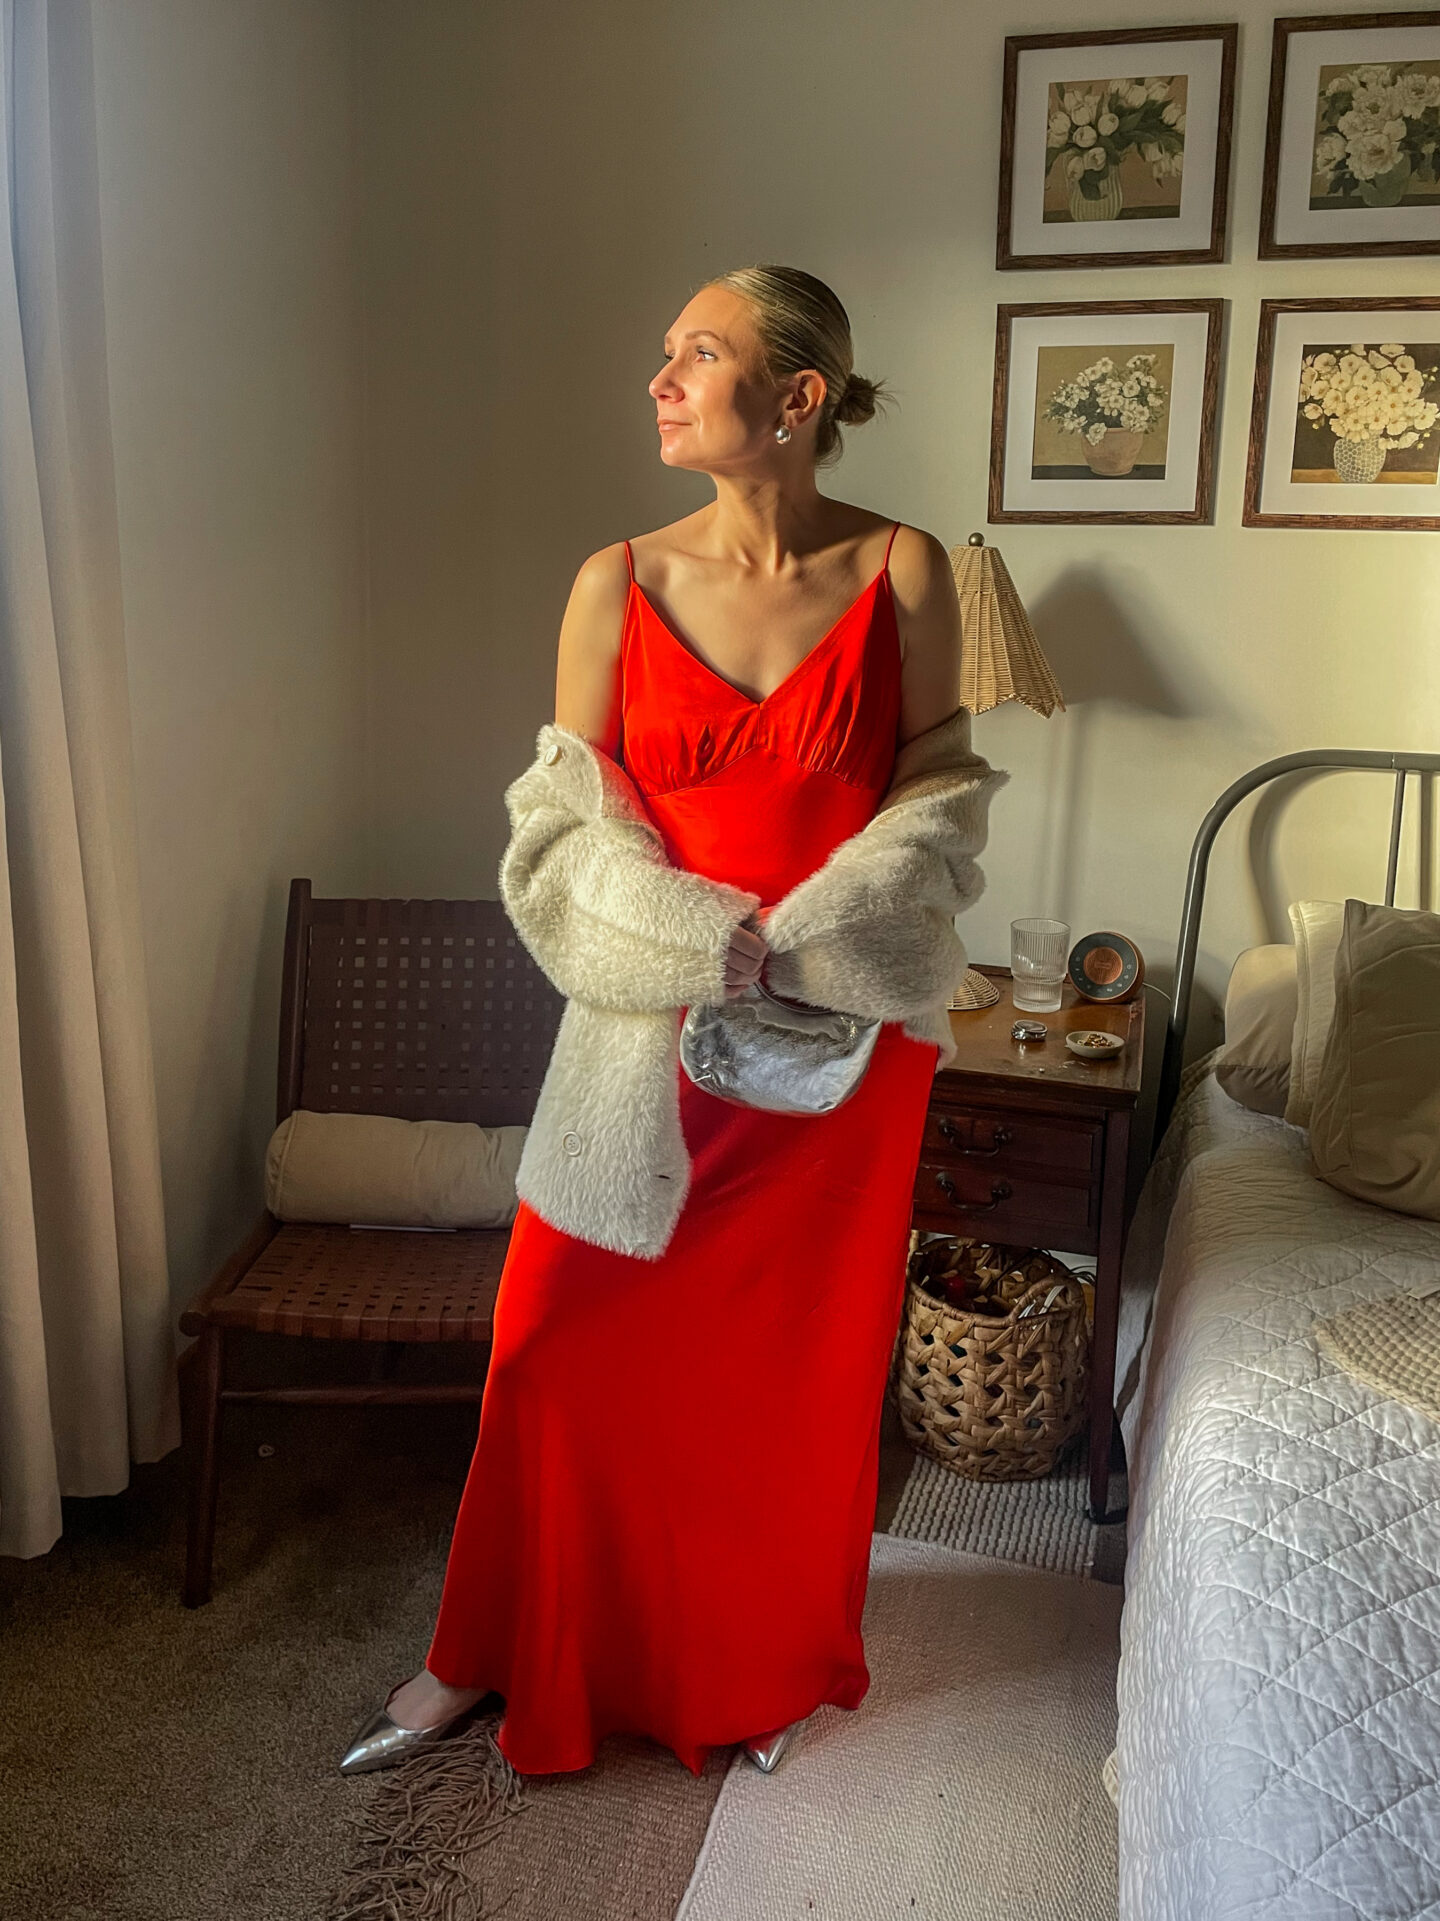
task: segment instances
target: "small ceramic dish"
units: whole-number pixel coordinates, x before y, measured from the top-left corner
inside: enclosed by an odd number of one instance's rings
[[[1066,1044],[1069,1050],[1079,1058],[1092,1061],[1107,1061],[1113,1059],[1123,1052],[1125,1043],[1123,1037],[1099,1030],[1074,1030],[1066,1033]]]

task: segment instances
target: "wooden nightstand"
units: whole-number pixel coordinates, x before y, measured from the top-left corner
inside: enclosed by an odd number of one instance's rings
[[[1002,991],[998,1005],[950,1015],[958,1047],[956,1061],[936,1074],[917,1173],[911,1224],[919,1228],[1094,1257],[1096,1276],[1090,1402],[1089,1518],[1104,1521],[1113,1423],[1115,1351],[1120,1270],[1126,1226],[1126,1175],[1131,1121],[1140,1087],[1144,1026],[1144,998],[1109,1006],[1082,1001],[1067,980],[1060,1010],[1026,1017],[1012,1005],[1009,969],[980,967]],[[1106,1063],[1083,1062],[1065,1047],[1065,1031],[1097,1027],[1126,1037],[1124,1054]],[[1043,1020],[1050,1030],[1044,1043],[1017,1043],[1009,1037],[1013,1021],[1022,1017]]]

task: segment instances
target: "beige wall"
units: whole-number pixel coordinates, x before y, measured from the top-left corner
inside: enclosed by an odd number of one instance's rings
[[[259,1206],[261,1153],[273,1123],[279,967],[288,878],[302,872],[332,892],[363,888],[363,668],[358,329],[353,222],[351,9],[341,0],[128,1],[94,7],[107,322],[135,749],[141,870],[174,1299],[187,1299]]]
[[[575,565],[594,547],[678,516],[709,496],[703,483],[660,469],[645,389],[665,327],[704,275],[751,259],[789,259],[830,279],[851,310],[861,369],[893,382],[901,410],[857,433],[827,488],[956,541],[981,528],[1001,547],[1073,704],[1049,724],[1013,707],[977,722],[978,743],[1014,776],[994,811],[987,896],[964,923],[975,958],[1005,959],[1012,915],[1059,912],[1080,932],[1117,925],[1158,958],[1174,948],[1189,842],[1203,812],[1230,778],[1262,758],[1306,745],[1435,748],[1440,740],[1440,543],[1426,533],[1245,529],[1238,526],[1259,297],[1435,290],[1433,260],[1261,263],[1254,258],[1273,5],[1242,0],[1215,15],[1242,20],[1230,263],[1213,267],[998,273],[992,265],[1003,35],[1079,25],[1072,11],[956,0],[735,0],[596,6],[365,3],[361,36],[370,409],[366,442],[375,702],[386,744],[372,762],[379,864],[388,887],[489,892],[505,829],[500,794],[551,709],[555,631]],[[985,502],[996,302],[1219,295],[1229,302],[1214,526],[1205,527],[987,526]],[[1377,890],[1390,795],[1383,776],[1323,780],[1280,817],[1270,907],[1302,892]],[[1240,822],[1220,842],[1200,977],[1218,992],[1235,950],[1267,933]],[[1103,26],[1193,21],[1190,0],[1110,0]]]
[[[689,512],[709,488],[658,464],[646,388],[666,326],[702,277],[747,259],[791,259],[829,278],[852,311],[862,370],[889,378],[901,409],[856,435],[829,488],[957,541],[978,527],[996,535],[1072,701],[1050,724],[1012,707],[977,723],[978,743],[1014,776],[995,809],[987,895],[964,924],[975,958],[1004,959],[1011,915],[1058,911],[1079,931],[1118,925],[1162,961],[1174,940],[1190,835],[1218,789],[1255,760],[1302,745],[1425,746],[1440,739],[1440,545],[1425,535],[1240,529],[1238,522],[1259,297],[1431,289],[1431,261],[1258,264],[1254,259],[1271,7],[1244,0],[1218,16],[1243,20],[1231,264],[1210,268],[996,274],[993,228],[1003,34],[1074,25],[1071,15],[955,0],[626,1],[606,8],[541,0],[131,0],[95,7],[108,323],[136,741],[142,863],[175,1293],[187,1297],[253,1207],[272,1111],[278,957],[288,876],[308,872],[323,892],[492,893],[505,827],[501,795],[551,710],[556,629],[575,567],[594,547]],[[1230,304],[1213,528],[986,527],[985,498],[996,301],[1221,294]],[[1292,894],[1377,890],[1388,793],[1354,777],[1320,782],[1247,837],[1243,820],[1222,840],[1200,973],[1209,990]],[[1111,0],[1105,26],[1192,20],[1186,0]]]

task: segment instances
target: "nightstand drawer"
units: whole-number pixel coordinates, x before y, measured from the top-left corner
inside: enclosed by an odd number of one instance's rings
[[[1099,1198],[1094,1184],[1047,1178],[1043,1175],[1002,1169],[996,1162],[960,1162],[923,1153],[917,1170],[912,1225],[926,1230],[966,1234],[987,1239],[1085,1248],[1093,1234]],[[1066,1232],[1083,1236],[1080,1241],[1063,1239]]]
[[[936,1101],[927,1115],[920,1157],[941,1166],[1011,1171],[1023,1168],[1064,1179],[1088,1181],[1098,1169],[1103,1129],[1093,1123],[1048,1116],[1015,1115],[1000,1109],[943,1105]]]

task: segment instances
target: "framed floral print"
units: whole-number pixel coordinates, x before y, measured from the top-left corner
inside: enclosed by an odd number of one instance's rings
[[[1212,512],[1215,428],[1224,301],[1209,299],[1003,305],[998,308],[988,517],[992,521],[1175,523],[1208,521]]]
[[[1440,296],[1262,301],[1258,336],[1256,376],[1242,520],[1248,526],[1440,529]]]
[[[1221,261],[1224,251],[1238,27],[1230,24],[1010,36],[1005,40],[997,246],[997,268],[1071,268]]]
[[[1261,258],[1326,257],[1345,255],[1414,255],[1440,252],[1440,10],[1282,19],[1275,20],[1259,248]]]

